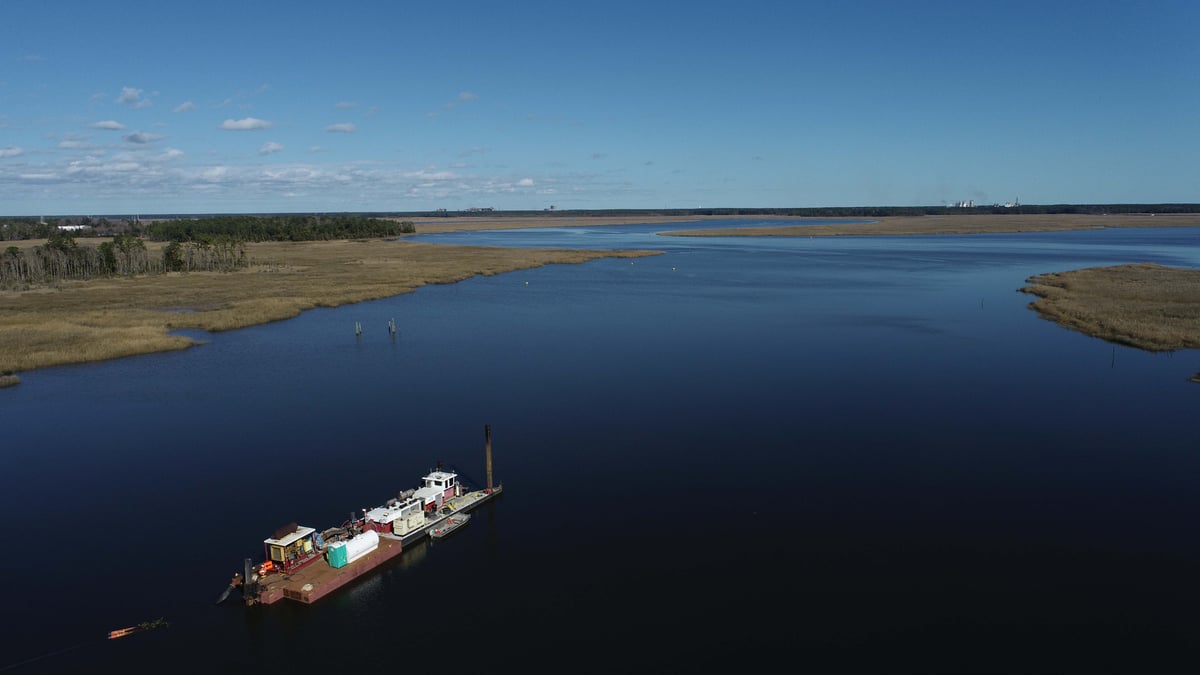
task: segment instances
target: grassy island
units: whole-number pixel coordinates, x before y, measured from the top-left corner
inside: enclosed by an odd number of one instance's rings
[[[1200,348],[1200,269],[1169,268],[1154,264],[1129,264],[1036,275],[1027,280],[1030,285],[1019,290],[1039,297],[1030,304],[1042,317],[1091,336],[1149,351],[1167,351]]]
[[[186,348],[196,343],[189,338],[170,334],[171,329],[191,328],[222,331],[294,317],[308,308],[335,306],[403,294],[429,284],[449,284],[479,275],[492,275],[551,264],[580,263],[600,258],[652,256],[659,251],[599,251],[450,246],[376,239],[362,240],[246,243],[249,266],[232,272],[194,272],[98,278],[87,281],[61,281],[45,287],[0,291],[0,373],[13,373],[44,367],[101,360]],[[14,242],[27,247],[46,243],[42,239]],[[151,254],[161,254],[162,243],[150,243]],[[16,375],[8,375],[0,387],[17,383]]]

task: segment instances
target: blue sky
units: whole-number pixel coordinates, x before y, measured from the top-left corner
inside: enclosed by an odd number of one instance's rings
[[[980,203],[1142,203],[1200,202],[1200,2],[755,2],[429,2],[42,2],[5,0],[0,6],[0,215],[357,211],[412,211],[442,208],[557,209],[934,205],[970,199]]]

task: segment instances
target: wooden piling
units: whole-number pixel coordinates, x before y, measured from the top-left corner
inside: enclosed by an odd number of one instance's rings
[[[486,460],[487,492],[491,493],[493,489],[492,460],[491,435],[491,429],[490,425],[485,425],[485,450]]]

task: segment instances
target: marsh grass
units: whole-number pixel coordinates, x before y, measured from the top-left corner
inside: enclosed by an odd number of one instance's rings
[[[247,243],[248,268],[232,272],[198,272],[64,282],[49,286],[0,289],[0,372],[14,384],[20,380],[12,372],[185,348],[197,342],[169,334],[170,329],[187,328],[222,331],[289,318],[314,307],[331,307],[406,293],[427,284],[453,283],[477,275],[491,275],[550,264],[578,263],[599,258],[656,255],[661,251],[594,251],[448,246],[376,239],[345,241]],[[1046,318],[1091,335],[1153,351],[1200,347],[1200,271],[1163,268],[1153,265],[1133,265],[1035,276],[1023,291],[1041,297],[1030,305]],[[827,236],[1031,232],[1126,227],[1200,227],[1200,215],[1004,215],[970,214],[959,216],[885,217],[876,222],[727,229],[669,233],[700,236]],[[688,222],[707,218],[690,217],[510,219],[482,217],[418,220],[417,231],[422,233],[531,227]],[[162,243],[146,242],[149,256],[161,255]],[[5,243],[25,249],[46,242],[32,240]],[[780,222],[812,220],[798,217],[776,217]]]
[[[827,225],[785,225],[766,227],[726,228],[715,230],[689,230],[669,232],[663,234],[681,236],[863,236],[961,234],[1036,232],[1116,228],[1177,227],[1200,227],[1200,214],[1171,214],[1157,215],[1125,214],[1103,215],[1068,214],[966,214],[957,215],[882,217],[868,223],[849,222]]]
[[[314,307],[332,307],[407,293],[427,284],[448,284],[479,275],[492,275],[550,264],[579,263],[606,257],[636,257],[661,253],[656,251],[587,251],[556,249],[519,249],[440,245],[384,240],[247,243],[248,268],[232,272],[192,272],[64,282],[48,287],[0,291],[0,372],[19,372],[50,366],[87,362],[187,348],[197,341],[168,333],[173,329],[188,328],[222,331],[289,318]],[[157,254],[162,244],[147,243],[151,255]],[[29,241],[16,244],[30,247],[43,242]]]
[[[1131,264],[1036,275],[1026,280],[1030,285],[1019,290],[1040,297],[1028,305],[1044,318],[1091,336],[1149,351],[1172,351],[1182,349],[1200,348],[1200,270],[1163,267],[1155,264]]]
[[[0,375],[0,388],[10,387],[19,384],[20,380],[17,376],[9,374],[7,375]]]

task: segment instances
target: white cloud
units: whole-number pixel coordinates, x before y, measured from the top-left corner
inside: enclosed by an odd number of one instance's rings
[[[447,171],[442,171],[420,170],[421,171],[407,172],[403,174],[404,177],[426,181],[444,181],[457,179],[458,175],[453,172]]]
[[[167,147],[164,140],[152,145],[121,142],[106,153],[108,143],[99,146],[35,153],[26,147],[23,156],[0,161],[0,186],[29,212],[52,211],[49,204],[58,204],[58,210],[84,212],[105,210],[95,205],[113,198],[150,205],[161,211],[195,210],[205,212],[220,206],[248,211],[263,210],[264,204],[280,204],[284,194],[304,195],[293,202],[298,209],[323,211],[393,208],[398,199],[418,210],[437,204],[519,206],[530,196],[571,195],[571,200],[602,203],[608,198],[637,188],[606,176],[573,172],[559,176],[505,175],[472,167],[460,168],[446,165],[404,166],[393,162],[329,161],[335,154],[308,155],[308,146],[288,142],[286,151],[260,156],[257,162],[227,164],[207,152],[200,154]],[[59,136],[53,142],[89,140],[82,137]],[[60,184],[71,188],[52,195],[45,191]],[[566,197],[556,197],[552,203],[563,202]]]
[[[79,139],[64,139],[58,144],[57,148],[68,149],[84,149],[92,147],[92,144],[85,140]]]
[[[106,120],[93,123],[88,127],[96,129],[112,130],[119,131],[124,130],[128,127],[114,120]]]
[[[267,155],[279,152],[284,149],[284,145],[273,141],[262,144],[259,150],[259,154],[263,155]]]
[[[268,121],[251,117],[247,117],[239,120],[227,119],[220,125],[220,129],[229,130],[256,130],[265,129],[271,127],[272,123]]]
[[[463,91],[458,94],[458,101],[469,101],[478,100],[479,96],[469,91]]]
[[[323,148],[320,146],[312,146],[308,149],[310,153],[318,153],[323,152]]]
[[[123,140],[130,143],[139,144],[147,144],[165,138],[165,136],[160,134],[154,134],[141,132],[139,131],[123,136]]]
[[[6,158],[19,156],[23,154],[24,152],[23,148],[14,146],[9,146],[0,148],[0,158]]]
[[[38,62],[44,60],[42,56],[38,54],[27,54],[22,57],[22,60],[28,62]]]
[[[117,97],[116,102],[130,105],[137,109],[149,107],[153,104],[149,99],[142,97],[143,90],[132,87],[123,87],[120,95]]]
[[[325,131],[339,133],[354,133],[357,129],[353,123],[337,123],[325,127]]]
[[[132,103],[138,101],[143,90],[130,87],[123,87],[121,93],[117,99],[117,103]]]
[[[358,106],[358,102],[346,101],[339,101],[335,106],[336,108],[341,109],[349,109],[354,108]]]
[[[187,101],[179,105],[172,110],[177,113],[185,112],[195,109],[195,104],[191,101]]]

